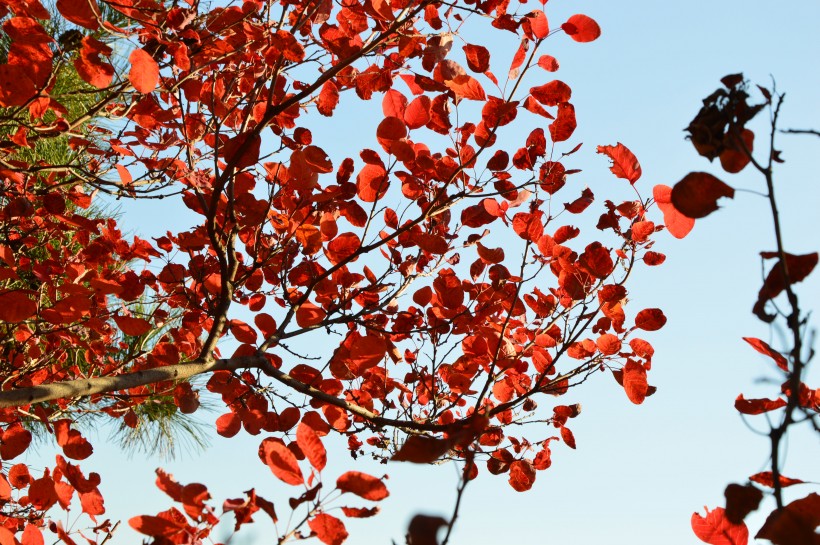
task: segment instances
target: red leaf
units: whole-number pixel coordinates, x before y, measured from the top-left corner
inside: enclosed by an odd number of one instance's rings
[[[352,232],[348,232],[339,235],[329,243],[326,250],[326,254],[331,263],[335,265],[352,257],[360,249],[361,242],[358,236]]]
[[[467,64],[470,69],[475,72],[482,73],[486,72],[489,68],[490,57],[490,53],[485,47],[477,45],[467,44],[463,48],[467,60]]]
[[[54,431],[57,444],[61,447],[68,458],[79,460],[85,459],[92,454],[93,448],[89,442],[82,436],[80,432],[71,428],[71,421],[67,419],[62,419],[53,423]]]
[[[380,508],[376,507],[368,508],[364,508],[342,507],[342,510],[345,516],[352,518],[368,518],[378,514]]]
[[[704,172],[691,172],[674,186],[671,193],[671,201],[676,210],[688,217],[696,219],[705,217],[718,209],[717,200],[722,197],[734,198],[734,189],[712,175]]]
[[[653,196],[656,203],[664,215],[664,223],[671,235],[678,239],[682,239],[691,231],[695,224],[695,220],[684,215],[675,209],[671,201],[672,188],[665,185],[656,185],[653,189]]]
[[[786,287],[787,282],[783,274],[780,260],[777,261],[769,272],[759,292],[757,301],[752,312],[765,322],[770,323],[775,317],[764,312],[766,302],[780,294]],[[811,273],[818,263],[818,253],[795,255],[787,253],[785,255],[788,272],[788,283],[792,284],[802,281]],[[762,252],[761,256],[765,259],[780,257],[777,252]]]
[[[7,291],[0,293],[0,321],[10,323],[18,323],[26,320],[32,317],[36,314],[38,306],[36,301],[31,297],[35,294],[30,290],[17,290],[13,291]]]
[[[257,340],[257,332],[247,324],[240,320],[234,319],[229,322],[229,328],[235,339],[241,343],[251,344],[255,344]]]
[[[103,61],[102,57],[110,57],[114,51],[111,48],[102,42],[90,36],[85,36],[82,41],[82,45],[79,53],[74,63],[75,68],[80,76],[84,81],[97,88],[104,88],[110,85],[112,81],[114,73],[114,67],[109,63]]]
[[[165,493],[173,500],[177,502],[182,502],[182,485],[173,479],[173,476],[161,469],[156,469],[157,478],[155,482],[157,487]]]
[[[457,76],[451,80],[444,81],[444,84],[455,93],[457,98],[480,101],[486,100],[486,95],[484,90],[480,83],[474,78],[465,74]]]
[[[574,436],[570,429],[562,426],[560,430],[561,436],[564,442],[572,449],[576,449],[576,442]]]
[[[745,399],[741,393],[735,401],[735,409],[744,414],[755,415],[760,414],[781,408],[786,406],[787,404],[786,400],[779,398],[773,400],[769,399]]]
[[[320,438],[312,428],[302,421],[297,428],[296,439],[299,447],[305,455],[310,463],[317,471],[321,472],[326,465],[327,461],[326,450]]]
[[[263,441],[260,447],[263,453],[265,461],[275,476],[287,484],[298,486],[304,484],[304,479],[295,456],[281,441],[268,438]]]
[[[129,61],[131,64],[131,69],[129,72],[129,80],[135,89],[139,92],[145,94],[151,93],[156,87],[159,82],[159,68],[156,62],[149,53],[142,49],[136,49],[129,55]]]
[[[22,106],[35,95],[36,91],[34,83],[26,73],[22,67],[3,64],[0,67],[0,106],[8,107],[13,106]]]
[[[665,324],[667,320],[665,316],[661,310],[656,308],[651,308],[642,310],[636,315],[635,322],[635,327],[648,331],[655,331],[661,329]]]
[[[303,328],[314,326],[322,322],[326,316],[326,312],[321,308],[309,302],[305,302],[296,310],[296,320],[298,325]]]
[[[26,526],[21,537],[21,545],[44,545],[44,539],[41,531],[36,525],[32,524],[26,524]]]
[[[374,202],[383,197],[388,188],[389,184],[387,173],[383,166],[376,164],[366,164],[357,177],[357,193],[360,199],[365,202]]]
[[[542,55],[537,62],[538,66],[550,72],[554,72],[558,70],[559,66],[557,60],[553,57],[549,55]]]
[[[762,492],[754,486],[748,485],[743,486],[736,484],[729,484],[723,493],[726,498],[726,507],[725,511],[726,517],[732,524],[741,524],[746,516],[752,511],[757,509],[763,497]]]
[[[724,508],[717,508],[711,511],[706,510],[708,516],[702,517],[697,513],[693,513],[691,520],[691,524],[693,531],[699,539],[712,545],[747,545],[748,541],[748,530],[745,524],[733,524],[726,519]]]
[[[741,171],[750,163],[751,159],[750,155],[753,150],[754,134],[750,129],[744,129],[741,134],[743,144],[748,152],[744,150],[742,146],[738,145],[736,150],[728,147],[722,152],[719,157],[722,167],[726,172],[733,173],[737,173]]]
[[[588,208],[588,206],[594,202],[594,194],[589,188],[585,188],[582,192],[581,196],[571,203],[564,203],[564,207],[569,213],[576,214],[581,213]]]
[[[448,451],[451,445],[449,441],[420,435],[409,435],[399,450],[391,459],[393,461],[405,461],[415,463],[430,463],[436,461]]]
[[[642,172],[640,164],[634,154],[625,146],[619,142],[614,146],[597,146],[597,153],[606,155],[613,161],[610,169],[616,177],[626,179],[633,185],[641,176]]]
[[[533,36],[537,39],[542,39],[547,37],[549,33],[549,25],[548,20],[545,14],[542,10],[534,10],[529,17]]]
[[[226,413],[217,418],[216,423],[216,429],[218,434],[224,437],[229,438],[234,436],[241,430],[241,420],[238,415],[232,412]]]
[[[558,105],[558,111],[556,119],[549,126],[552,142],[558,142],[565,141],[570,138],[577,126],[574,107],[573,105],[567,102],[563,102]]]
[[[571,97],[571,88],[565,83],[559,80],[554,80],[546,84],[536,87],[530,88],[530,94],[539,102],[547,106],[556,106],[561,103],[568,102]]]
[[[595,20],[583,14],[577,14],[572,16],[561,26],[562,30],[574,40],[578,42],[591,42],[598,38],[601,34],[601,29]]]
[[[431,121],[431,114],[432,102],[428,96],[424,95],[414,98],[404,111],[404,121],[409,129],[416,129],[424,126]]]
[[[607,333],[602,335],[596,340],[596,344],[601,353],[605,355],[612,355],[616,354],[620,351],[622,344],[621,340],[615,335]]]
[[[504,252],[503,248],[497,248],[493,249],[485,247],[481,242],[477,242],[476,246],[479,257],[486,263],[491,264],[497,264],[503,262],[504,258]]]
[[[813,493],[806,497],[792,502],[779,511],[775,510],[767,519],[763,526],[755,537],[769,540],[778,545],[816,545],[820,542],[820,538],[815,530],[820,524],[820,495]]]
[[[623,386],[629,400],[635,404],[642,404],[649,393],[646,370],[641,364],[629,359],[623,369],[622,380]]]
[[[147,535],[155,537],[170,537],[184,529],[186,527],[163,517],[142,515],[129,519],[129,524],[134,530]]]
[[[397,117],[386,117],[378,124],[376,135],[382,145],[387,142],[401,140],[407,136],[407,128],[403,120]]]
[[[338,477],[336,485],[340,491],[352,493],[367,500],[375,501],[379,501],[388,497],[389,493],[384,483],[379,479],[370,475],[356,471],[349,471]]]
[[[229,163],[233,165],[235,169],[240,170],[255,165],[259,158],[260,153],[261,139],[259,135],[252,132],[244,132],[230,139],[223,144],[220,150],[220,154]]]
[[[312,531],[316,533],[317,538],[324,543],[328,545],[341,545],[349,535],[342,521],[328,514],[323,513],[317,515],[308,521],[308,525]]]
[[[526,460],[515,460],[510,464],[509,475],[509,483],[513,489],[519,492],[523,492],[532,488],[536,477],[536,472],[531,463]]]
[[[317,101],[317,109],[322,116],[331,116],[336,106],[338,105],[340,96],[338,86],[331,80],[329,80],[323,85]]]
[[[769,345],[760,339],[748,337],[743,337],[742,339],[751,345],[754,349],[760,353],[770,357],[774,360],[779,368],[785,372],[789,371],[787,359],[780,353],[775,350]]]
[[[407,98],[402,93],[395,89],[389,89],[385,94],[382,104],[383,113],[385,117],[395,117],[400,118],[404,117],[407,105]]]
[[[56,5],[57,9],[68,21],[93,31],[98,29],[101,14],[98,6],[96,0],[57,0]]]
[[[4,460],[10,460],[21,454],[27,449],[31,442],[32,436],[30,432],[22,427],[18,422],[11,425],[3,431],[0,440],[0,457]]]
[[[138,337],[148,332],[151,328],[151,324],[145,319],[126,316],[115,316],[114,320],[119,328],[124,334],[129,336]]]
[[[774,489],[774,479],[772,471],[766,471],[755,474],[749,477],[749,480]],[[779,479],[781,487],[786,487],[804,483],[803,480],[786,477],[780,474]]]

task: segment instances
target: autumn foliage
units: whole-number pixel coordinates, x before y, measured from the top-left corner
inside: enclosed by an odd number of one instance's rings
[[[725,508],[706,509],[706,515],[693,514],[691,520],[692,530],[701,540],[712,545],[746,545],[749,541],[749,531],[743,519],[758,509],[765,495],[772,496],[776,506],[754,537],[780,545],[803,545],[820,543],[820,535],[815,532],[820,523],[820,495],[813,493],[785,505],[782,490],[786,487],[805,484],[802,480],[781,475],[786,434],[803,421],[813,422],[817,433],[816,419],[820,410],[820,389],[813,389],[803,382],[807,366],[814,355],[806,325],[807,313],[801,308],[795,285],[805,279],[818,263],[818,252],[796,255],[786,252],[775,191],[775,167],[783,161],[775,144],[778,127],[778,119],[784,96],[766,88],[757,86],[760,102],[752,103],[749,85],[739,73],[722,78],[723,86],[703,100],[703,106],[688,127],[689,138],[698,153],[710,160],[719,159],[722,170],[732,174],[740,172],[750,165],[763,177],[765,193],[757,193],[768,200],[773,229],[774,250],[759,253],[766,271],[752,313],[764,323],[782,322],[788,338],[786,350],[778,350],[759,338],[743,337],[753,349],[767,358],[782,384],[772,398],[746,399],[741,392],[733,405],[739,413],[752,417],[765,414],[770,428],[768,433],[771,449],[770,470],[750,475],[746,484],[729,484],[725,490]],[[722,198],[735,198],[735,189],[712,174],[692,171],[673,187],[655,186],[654,193],[670,233],[681,239],[694,227],[695,221],[717,211]],[[746,125],[764,110],[770,114],[769,139],[766,151],[756,158],[754,151],[755,134]]]
[[[215,509],[204,483],[182,484],[158,469],[156,484],[178,507],[132,518],[129,525],[157,543],[200,543],[224,516],[238,529],[261,515],[276,520],[287,510],[304,510],[278,537],[280,542],[313,535],[326,544],[341,544],[348,535],[343,519],[374,516],[378,507],[357,502],[329,513],[322,504],[329,493],[376,503],[389,495],[383,478],[351,470],[335,477],[323,474],[329,456],[324,437],[341,434],[354,457],[366,452],[384,460],[424,463],[451,458],[464,462],[464,483],[482,473],[500,475],[518,492],[531,489],[538,473],[550,467],[554,444],[577,445],[569,424],[581,406],[566,394],[591,374],[603,372],[637,405],[655,391],[648,381],[654,350],[644,336],[663,327],[667,319],[659,308],[627,308],[627,280],[634,267],[660,265],[665,257],[652,249],[654,234],[664,228],[646,213],[653,201],[640,186],[640,162],[623,144],[598,146],[617,178],[635,190],[633,201],[598,200],[572,163],[576,117],[570,85],[553,77],[559,61],[544,52],[546,40],[594,41],[602,32],[595,20],[581,14],[555,25],[540,8],[514,8],[507,2],[434,2],[430,0],[248,1],[210,8],[195,2],[59,0],[53,13],[34,0],[0,2],[0,16],[10,46],[0,69],[0,262],[1,419],[0,544],[77,540],[51,513],[70,508],[76,499],[93,524],[83,537],[103,541],[112,529],[98,488],[102,478],[84,463],[94,448],[82,432],[83,415],[96,414],[127,428],[143,427],[146,406],[165,403],[184,415],[197,411],[203,395],[220,403],[215,428],[225,438],[242,433],[260,436],[259,459],[282,485],[295,487],[289,506],[274,505],[253,489]],[[93,205],[114,200],[123,204],[125,226],[132,199],[171,199],[194,218],[191,227],[148,240],[124,234],[119,221],[101,216]],[[342,109],[365,102],[377,123],[356,157],[334,156],[334,142],[348,130]],[[32,470],[20,462],[35,433],[52,435],[59,449],[55,466]],[[486,36],[507,35],[517,43],[510,65],[468,37],[472,28]],[[676,193],[653,195],[676,237],[692,225],[677,212]],[[75,70],[83,84],[61,95],[53,85],[61,70]],[[42,147],[59,140],[71,151],[64,163],[43,160]],[[80,92],[91,101],[80,115],[70,115],[65,104]],[[46,31],[49,18],[63,18],[71,30],[56,37]],[[789,284],[775,276],[762,299]],[[320,354],[303,352],[310,342],[328,347]],[[327,117],[340,119],[333,130],[319,129]],[[522,134],[507,129],[520,123],[536,127]],[[201,374],[208,380],[203,389],[188,380]],[[727,193],[719,186],[708,197]]]

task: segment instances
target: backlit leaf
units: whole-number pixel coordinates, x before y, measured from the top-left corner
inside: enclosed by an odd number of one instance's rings
[[[317,471],[321,472],[327,464],[327,456],[325,448],[321,440],[314,430],[302,421],[297,428],[296,439],[298,445],[307,458],[310,463]]]
[[[609,145],[597,147],[597,153],[606,155],[613,161],[610,169],[616,177],[626,179],[633,185],[641,176],[642,172],[640,164],[634,154],[624,145],[619,142],[614,146]]]
[[[36,314],[38,306],[33,297],[34,293],[30,290],[15,290],[0,293],[0,321],[10,323],[16,323],[21,322],[33,317]]]
[[[287,484],[298,486],[304,484],[304,479],[295,456],[281,441],[269,438],[264,440],[260,447],[264,460],[275,476]]]
[[[129,80],[136,90],[141,93],[146,94],[151,93],[156,87],[159,81],[159,68],[155,60],[143,49],[135,49],[129,56],[129,61],[131,64],[131,69],[129,72]]]
[[[343,492],[348,492],[368,500],[375,501],[379,501],[387,497],[389,493],[384,483],[379,479],[370,475],[356,471],[348,471],[339,477],[336,484],[337,488]]]
[[[748,541],[748,529],[745,524],[733,524],[727,519],[723,508],[717,508],[711,511],[706,510],[706,518],[697,513],[693,513],[691,520],[691,525],[693,530],[697,537],[703,541],[712,545],[747,545]]]
[[[787,405],[787,401],[781,398],[771,399],[745,399],[741,393],[735,401],[735,409],[744,414],[755,415],[779,409]]]
[[[685,237],[692,229],[695,223],[694,219],[686,216],[677,210],[672,203],[672,188],[665,185],[657,185],[653,187],[653,196],[664,217],[664,224],[667,228],[670,234],[676,238],[681,239]]]
[[[601,29],[595,20],[583,14],[577,14],[570,17],[561,27],[567,35],[577,42],[591,42],[598,38],[601,34]]]
[[[312,531],[316,533],[316,537],[321,541],[327,545],[340,545],[348,538],[348,533],[342,521],[326,513],[322,513],[317,515],[308,521],[308,525]]]

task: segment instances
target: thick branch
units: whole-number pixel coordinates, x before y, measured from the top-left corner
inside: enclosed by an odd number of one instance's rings
[[[66,398],[67,399],[130,389],[135,387],[167,381],[181,381],[200,374],[222,370],[231,370],[260,367],[260,362],[263,358],[246,356],[237,358],[210,360],[196,360],[191,362],[143,370],[120,375],[73,380],[22,388],[0,392],[0,408],[14,407]]]

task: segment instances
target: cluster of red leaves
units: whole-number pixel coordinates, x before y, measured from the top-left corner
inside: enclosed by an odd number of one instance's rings
[[[355,458],[366,449],[386,459],[424,463],[446,456],[471,459],[468,475],[476,476],[480,461],[520,492],[533,486],[536,471],[551,466],[551,441],[577,446],[567,422],[579,414],[580,405],[551,403],[593,371],[610,370],[632,403],[641,404],[654,390],[647,381],[654,349],[635,332],[659,330],[667,320],[659,308],[647,308],[627,317],[625,281],[635,264],[660,265],[665,257],[652,249],[659,227],[647,215],[650,200],[604,201],[595,229],[580,230],[571,219],[592,209],[596,195],[572,182],[577,170],[566,164],[580,144],[557,156],[577,127],[571,87],[557,78],[531,87],[518,85],[531,66],[558,71],[558,60],[536,51],[554,33],[543,10],[515,14],[506,2],[444,6],[427,0],[323,2],[247,2],[206,10],[197,3],[57,1],[58,15],[82,30],[76,43],[48,35],[41,21],[51,16],[38,0],[0,3],[11,52],[0,70],[0,121],[16,129],[3,153],[0,255],[0,312],[4,378],[0,399],[4,448],[20,455],[22,423],[45,426],[68,457],[84,458],[92,447],[67,420],[81,395],[89,396],[85,407],[137,428],[139,404],[166,401],[187,414],[199,408],[199,393],[184,378],[214,370],[206,389],[221,398],[226,411],[215,420],[219,435],[263,434],[258,456],[279,480],[306,489],[290,506],[310,505],[306,525],[325,543],[340,543],[347,535],[342,521],[322,510],[317,479],[328,459],[321,438],[332,432],[344,435]],[[120,199],[174,197],[197,218],[193,227],[148,240],[125,240],[115,220],[96,220],[88,210],[99,191]],[[217,521],[204,485],[181,486],[160,472],[158,485],[184,508],[132,519],[132,527],[162,543],[201,542]],[[346,101],[380,99],[382,117],[357,157],[333,158],[325,151],[337,135],[309,128],[317,116],[339,116]],[[461,25],[463,8],[484,12],[493,28],[521,38],[503,85],[494,73],[491,51],[474,43],[455,51],[453,34],[440,30]],[[54,80],[68,59],[94,102],[78,117],[64,105]],[[335,489],[377,502],[388,494],[381,479],[350,471],[338,479]],[[621,144],[597,148],[612,161],[612,173],[636,186],[642,170],[632,151]],[[326,344],[328,330],[339,336],[322,363],[294,363],[288,340],[297,337]],[[66,166],[26,160],[51,138],[65,138],[76,160]],[[237,528],[260,508],[275,518],[273,507],[250,490],[245,500],[229,500],[222,511],[235,513]],[[560,25],[561,32],[580,43],[596,40],[601,30],[594,20],[579,13]],[[520,115],[550,124],[533,130],[520,142],[498,135]],[[558,435],[530,426],[537,437],[510,436],[506,427],[547,419]],[[239,346],[221,360],[216,343],[229,337]],[[93,116],[116,118],[115,128],[84,124]],[[346,517],[372,516],[372,509],[344,508]],[[409,431],[396,446],[387,427]],[[113,56],[128,50],[124,74]],[[120,15],[117,26],[102,15],[113,10]]]
[[[751,106],[748,101],[747,85],[740,73],[722,78],[723,87],[702,101],[704,105],[686,130],[697,152],[710,160],[719,157],[722,168],[729,173],[738,173],[753,161],[754,133],[745,126],[766,106],[779,110],[779,104],[773,106],[772,95],[766,88],[758,87],[765,101]],[[715,545],[746,545],[750,536],[744,518],[758,508],[764,496],[763,491],[752,483],[771,488],[780,502],[779,489],[804,482],[768,471],[752,475],[747,485],[729,484],[725,491],[726,507],[706,511],[706,518],[695,512],[691,520],[693,531],[702,541]],[[779,411],[782,423],[769,434],[774,442],[778,442],[792,421],[791,411],[802,410],[809,416],[820,412],[820,389],[812,389],[802,382],[802,355],[799,348],[788,357],[760,339],[746,336],[745,341],[759,353],[771,359],[782,376],[781,396],[774,398],[745,399],[741,393],[735,401],[735,410],[746,415],[757,415]],[[734,189],[713,175],[703,172],[691,172],[673,187],[655,186],[654,197],[664,214],[665,225],[674,236],[682,239],[693,228],[695,219],[703,218],[718,209],[717,201],[723,197],[734,198]],[[818,543],[818,535],[815,530],[820,524],[820,495],[811,494],[772,512],[755,537],[768,540],[777,545],[792,545]],[[782,240],[777,232],[778,252],[761,252],[762,260],[777,259],[764,280],[752,312],[763,322],[772,323],[778,315],[766,312],[766,305],[792,285],[805,279],[817,265],[818,254],[793,255],[782,250]],[[767,190],[772,193],[772,164],[780,161],[778,152],[772,146],[767,166],[754,162],[754,166],[767,178]],[[789,300],[794,316],[788,318],[788,327],[799,337],[803,328],[794,297]],[[779,460],[773,447],[772,467],[779,467]],[[775,113],[772,130],[777,121]]]

